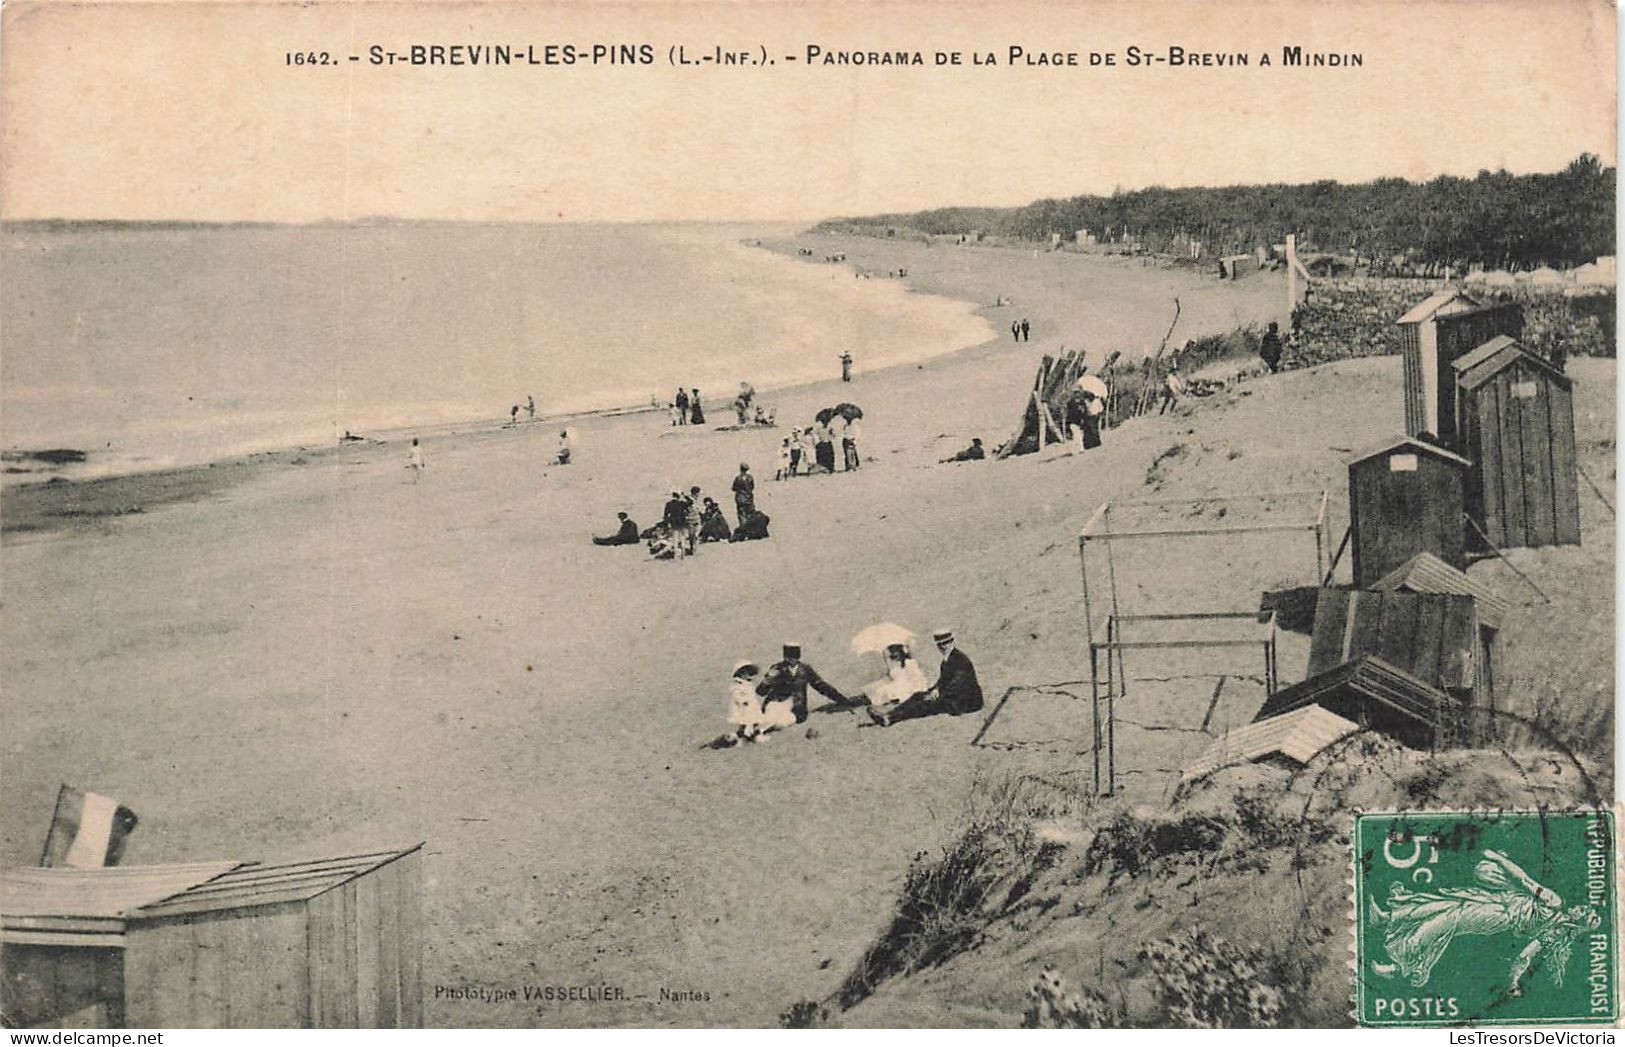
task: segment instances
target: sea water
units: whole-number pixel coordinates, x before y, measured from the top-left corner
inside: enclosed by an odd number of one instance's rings
[[[0,430],[9,480],[36,479],[53,470],[18,453],[47,448],[83,449],[87,460],[65,471],[78,477],[193,464],[260,450],[332,444],[340,435],[503,419],[533,396],[540,416],[670,401],[679,387],[700,389],[712,420],[726,424],[741,380],[763,389],[836,376],[842,351],[851,351],[861,369],[913,361],[983,342],[994,334],[970,304],[908,291],[899,280],[858,280],[847,266],[807,263],[754,246],[756,236],[792,235],[795,229],[707,225],[577,225],[384,222],[301,226],[11,226],[0,239]]]

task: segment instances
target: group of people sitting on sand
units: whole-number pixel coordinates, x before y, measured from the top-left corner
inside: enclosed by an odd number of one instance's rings
[[[742,661],[735,665],[729,683],[727,720],[730,730],[710,744],[716,748],[730,747],[745,741],[761,741],[776,730],[807,721],[809,687],[828,700],[830,709],[864,708],[874,726],[888,726],[903,720],[936,715],[961,715],[981,710],[984,698],[972,661],[957,648],[952,630],[938,628],[932,636],[941,658],[937,682],[929,682],[907,643],[893,643],[886,648],[887,676],[864,686],[862,695],[848,696],[824,680],[812,666],[801,660],[802,649],[800,643],[784,643],[781,660],[763,672],[754,661]]]
[[[781,443],[775,480],[783,480],[798,476],[830,474],[836,472],[835,443],[838,439],[842,449],[842,463],[845,471],[857,470],[861,464],[857,442],[860,435],[859,419],[834,415],[826,422],[817,421],[809,427],[794,429]]]
[[[701,544],[716,542],[741,542],[768,538],[770,518],[755,506],[755,481],[747,463],[742,463],[732,483],[738,523],[732,527],[723,511],[713,498],[704,496],[699,486],[692,486],[687,494],[674,490],[663,508],[660,522],[642,531],[625,510],[618,513],[618,528],[614,534],[592,537],[594,545],[607,546],[635,545],[646,541],[651,558],[674,561],[695,554]]]

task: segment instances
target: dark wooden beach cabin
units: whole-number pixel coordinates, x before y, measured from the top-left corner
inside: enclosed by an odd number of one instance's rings
[[[1353,458],[1349,464],[1349,502],[1354,585],[1363,589],[1421,552],[1430,553],[1456,569],[1465,567],[1463,511],[1469,461],[1429,442],[1409,437],[1395,437]]]
[[[1473,689],[1475,704],[1490,713],[1475,720],[1476,727],[1494,729],[1493,712],[1497,707],[1495,689],[1495,669],[1498,657],[1498,637],[1508,613],[1508,604],[1493,591],[1462,571],[1457,570],[1430,554],[1423,552],[1372,585],[1372,589],[1434,594],[1449,594],[1472,598],[1478,638]]]
[[[237,866],[235,861],[177,865],[83,869],[67,867],[19,868],[0,871],[0,1012],[10,1027],[115,1028],[126,1026],[126,911],[199,885]]]
[[[1571,380],[1548,362],[1524,350],[1515,339],[1499,335],[1455,361],[1461,449],[1474,463],[1468,474],[1466,512],[1496,548],[1535,547],[1580,543],[1579,486]],[[1482,548],[1482,539],[1469,528],[1469,542]]]
[[[1404,379],[1405,433],[1412,436],[1432,434],[1440,445],[1457,450],[1454,361],[1497,335],[1521,336],[1523,324],[1522,307],[1513,302],[1485,306],[1459,290],[1450,289],[1431,296],[1400,318]]]
[[[220,876],[128,914],[125,971],[128,1022],[133,1027],[397,1028],[422,1026],[421,846],[408,849],[296,863],[241,865]]]
[[[1375,655],[1366,655],[1270,695],[1254,719],[1259,723],[1316,704],[1365,729],[1381,733],[1412,748],[1431,749],[1447,735],[1453,698],[1392,665]]]

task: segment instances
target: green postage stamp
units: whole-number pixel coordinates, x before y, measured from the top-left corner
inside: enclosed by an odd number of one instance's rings
[[[1581,812],[1419,812],[1358,814],[1354,823],[1353,850],[1356,1018],[1364,1026],[1535,1024],[1608,1024],[1618,1020],[1618,957],[1614,823],[1610,811]]]

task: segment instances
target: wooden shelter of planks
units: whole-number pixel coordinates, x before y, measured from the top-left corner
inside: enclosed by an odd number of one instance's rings
[[[1459,432],[1463,451],[1472,461],[1466,492],[1466,512],[1496,548],[1537,547],[1580,543],[1579,488],[1571,380],[1549,363],[1523,349],[1514,338],[1497,336],[1455,361]],[[1469,542],[1482,548],[1482,538],[1471,532]]]
[[[1320,706],[1364,728],[1382,733],[1412,748],[1430,749],[1447,737],[1452,698],[1374,655],[1366,655],[1279,691],[1267,699],[1254,719],[1259,723],[1311,705]]]
[[[1021,422],[1013,436],[996,450],[994,457],[1000,459],[1037,452],[1046,446],[1066,441],[1065,419],[1067,402],[1077,393],[1076,382],[1087,370],[1084,351],[1064,351],[1057,357],[1043,355],[1023,411]]]
[[[1456,388],[1452,363],[1497,335],[1521,336],[1523,325],[1522,306],[1512,302],[1483,305],[1461,291],[1447,290],[1431,297],[1401,317],[1404,370],[1404,418],[1406,434],[1415,437],[1430,433],[1440,445],[1458,451]]]
[[[1349,460],[1349,503],[1354,585],[1363,589],[1423,551],[1458,569],[1465,567],[1464,522],[1466,476],[1470,463],[1460,456],[1428,442],[1410,437],[1395,437]]]
[[[1322,589],[1317,604],[1307,674],[1311,678],[1364,655],[1373,655],[1433,687],[1450,694],[1464,707],[1493,707],[1491,676],[1481,670],[1487,655],[1474,597],[1451,593],[1421,593],[1402,589],[1372,590]]]
[[[305,862],[245,865],[158,903],[144,906],[128,915],[126,969],[128,1019],[134,1027],[285,1028],[409,1028],[422,1026],[421,845],[408,849]]]

